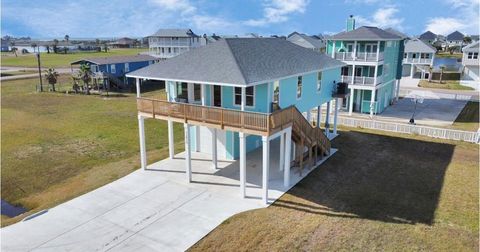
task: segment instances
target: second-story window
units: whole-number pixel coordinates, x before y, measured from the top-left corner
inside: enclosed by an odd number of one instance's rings
[[[111,64],[110,66],[111,70],[111,73],[116,73],[116,71],[115,64]]]
[[[408,54],[406,53],[404,53],[404,59],[406,59]]]
[[[302,90],[303,86],[302,81],[302,76],[298,76],[297,81],[297,99],[300,99],[302,95]]]
[[[318,93],[321,89],[322,83],[322,72],[318,72],[317,77],[317,91]]]
[[[198,84],[194,83],[194,101],[201,101],[201,95],[202,97],[201,90],[201,84]]]
[[[129,63],[125,63],[125,72],[129,72]]]
[[[246,95],[245,100],[246,106],[254,106],[254,87],[252,86],[248,87],[246,87],[245,94]],[[235,87],[234,90],[234,104],[239,106],[241,105],[242,97],[242,88],[240,87]]]
[[[473,55],[473,59],[478,59],[478,55],[479,53],[478,52],[474,52]]]

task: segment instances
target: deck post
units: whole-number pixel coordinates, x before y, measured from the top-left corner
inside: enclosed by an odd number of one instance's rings
[[[140,115],[138,115],[139,130],[140,150],[140,155],[141,167],[144,171],[145,170],[147,166],[146,149],[145,138],[144,121],[144,117]]]
[[[245,190],[246,184],[246,138],[245,133],[241,132],[239,134],[240,158],[240,193],[242,198],[245,198],[246,194],[246,188]]]
[[[350,89],[349,104],[349,115],[352,115],[353,109],[354,92],[354,89],[352,88]]]
[[[325,120],[325,135],[326,133],[327,137],[330,132],[330,124],[329,126],[330,118],[330,110],[331,104],[329,100],[327,103],[326,117]]]
[[[136,83],[136,92],[137,98],[140,98],[140,93],[141,95],[140,90],[140,79],[138,78],[135,79]]]
[[[336,98],[335,101],[334,118],[333,134],[336,135],[337,133],[337,126],[338,112],[338,108],[339,98]]]
[[[169,153],[169,158],[172,159],[173,159],[175,154],[174,149],[174,137],[173,126],[173,122],[172,120],[168,120],[168,135]]]
[[[217,169],[218,165],[217,167],[217,130],[214,128],[212,128],[212,163],[213,169]]]
[[[398,101],[399,99],[400,84],[400,79],[397,79],[396,82],[397,83],[396,88],[396,96],[395,100]]]
[[[284,168],[285,150],[285,132],[282,132],[280,138],[280,156],[279,165],[279,169],[281,172]]]
[[[263,154],[262,161],[262,169],[263,167],[262,176],[262,191],[263,189],[262,198],[264,204],[268,204],[268,190],[269,170],[269,165],[270,161],[269,154],[270,144],[268,136],[262,136],[262,150]]]
[[[371,92],[371,104],[370,113],[370,117],[373,118],[373,116],[375,109],[376,105],[375,107],[375,97],[376,91],[374,88]]]
[[[191,153],[190,138],[190,134],[189,130],[190,128],[189,124],[185,123],[184,125],[185,145],[185,162],[187,182],[190,183],[192,178],[191,169]]]
[[[287,188],[290,186],[290,173],[291,153],[291,144],[292,146],[291,137],[292,129],[291,127],[287,129],[286,134],[285,150],[284,155],[285,156],[284,161],[284,187]]]
[[[317,120],[316,127],[319,128],[320,128],[321,120],[321,105],[317,106]]]

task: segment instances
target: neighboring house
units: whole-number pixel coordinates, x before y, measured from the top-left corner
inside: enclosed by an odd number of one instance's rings
[[[147,55],[132,55],[128,56],[122,56],[100,57],[84,58],[71,63],[71,66],[85,64],[89,65],[95,81],[99,81],[98,85],[106,85],[109,87],[113,86],[120,88],[133,87],[133,80],[126,78],[126,74],[128,73],[150,65],[156,62],[157,58]]]
[[[426,31],[417,38],[427,43],[432,44],[436,41],[437,41],[437,35],[430,31]]]
[[[113,48],[132,48],[136,46],[137,40],[135,39],[133,39],[125,37],[123,38],[121,38],[113,42],[109,43],[109,45]]]
[[[464,68],[463,73],[463,80],[469,80],[480,81],[480,75],[479,71],[480,66],[479,53],[480,41],[476,41],[478,42],[472,43],[462,49],[463,55],[462,60],[462,64]]]
[[[454,32],[446,36],[446,46],[449,48],[454,47],[456,47],[460,50],[458,50],[459,52],[464,45],[464,38],[465,36],[461,33],[457,31]]]
[[[305,34],[294,32],[287,37],[287,41],[289,41],[300,46],[319,52],[325,52],[325,46],[326,48],[325,42],[317,36],[309,36]]]
[[[136,90],[140,132],[141,166],[146,169],[144,118],[154,118],[168,121],[168,127],[170,158],[174,157],[174,149],[173,122],[184,123],[185,141],[185,161],[187,180],[191,181],[192,172],[191,151],[212,154],[212,167],[217,168],[217,159],[240,159],[240,194],[245,197],[247,153],[261,147],[263,151],[263,174],[263,201],[267,203],[270,160],[280,160],[280,169],[284,170],[284,186],[289,188],[290,166],[302,168],[316,164],[323,155],[330,152],[330,142],[327,137],[329,117],[325,118],[327,127],[326,132],[317,126],[313,127],[309,120],[312,110],[317,109],[323,104],[329,104],[342,92],[338,92],[337,85],[340,78],[340,69],[344,64],[327,56],[293,44],[283,39],[273,38],[231,38],[221,40],[131,73],[126,76],[137,79],[137,88],[141,79],[153,79],[166,81],[167,100],[154,100],[140,97],[140,88]],[[270,156],[270,141],[280,137],[280,152]],[[334,133],[336,133],[336,118],[338,109],[334,112]]]
[[[157,32],[149,36],[148,37],[149,50],[149,54],[156,57],[165,59],[174,57],[188,51],[192,48],[198,47],[206,44],[205,39],[195,34],[192,30],[188,29],[159,29]]]
[[[350,96],[343,101],[342,107],[349,110],[349,114],[355,112],[368,113],[371,115],[380,113],[398,97],[402,66],[402,61],[404,49],[404,41],[401,37],[376,27],[365,26],[355,29],[355,21],[353,17],[350,17],[347,22],[347,30],[330,37],[327,43],[327,54],[333,58],[344,61],[348,66],[342,68],[342,81],[349,83],[350,92]]]
[[[384,30],[388,32],[389,32],[398,36],[402,38],[403,39],[409,39],[411,38],[407,35],[403,33],[392,28],[388,28]]]
[[[403,63],[402,76],[410,76],[410,78],[414,78],[415,74],[420,71],[420,79],[428,79],[430,72],[430,67],[433,67],[433,62],[435,57],[436,49],[431,45],[421,40],[417,39],[412,39],[405,42],[404,54],[403,59]]]
[[[8,52],[9,50],[10,43],[9,40],[3,39],[1,39],[1,52]]]

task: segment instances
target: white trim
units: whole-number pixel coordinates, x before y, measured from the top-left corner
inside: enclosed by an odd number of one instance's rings
[[[248,108],[255,108],[256,102],[255,104],[256,92],[256,86],[253,86],[254,90],[253,91],[253,105],[250,105],[252,106],[246,104],[246,88],[248,88],[249,87],[239,87],[237,88],[241,88],[241,91],[244,88],[245,88],[245,107]],[[231,87],[233,88],[233,106],[236,107],[241,107],[241,104],[235,104],[235,87]],[[241,93],[242,95],[242,92]]]

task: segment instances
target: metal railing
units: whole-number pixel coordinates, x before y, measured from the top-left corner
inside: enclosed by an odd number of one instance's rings
[[[352,85],[361,85],[372,86],[381,84],[383,79],[382,76],[378,76],[375,84],[375,77],[356,76],[352,78],[352,76],[341,75],[341,81],[344,82],[348,83]]]
[[[422,58],[404,58],[403,61],[403,63],[419,63],[430,64],[432,63],[432,59],[428,58],[430,59]]]
[[[451,140],[457,140],[474,143],[479,143],[479,132],[463,131],[450,129],[416,125],[398,123],[381,121],[363,119],[338,116],[338,124],[351,127],[358,127],[370,129],[386,131],[393,132],[410,134],[414,134],[436,138],[446,139]]]
[[[335,52],[334,54],[334,58],[339,60],[348,61],[360,61],[371,62],[380,61],[384,59],[384,54],[385,53],[381,52],[378,54],[378,60],[377,57],[377,53],[356,52],[356,56],[353,52]]]

